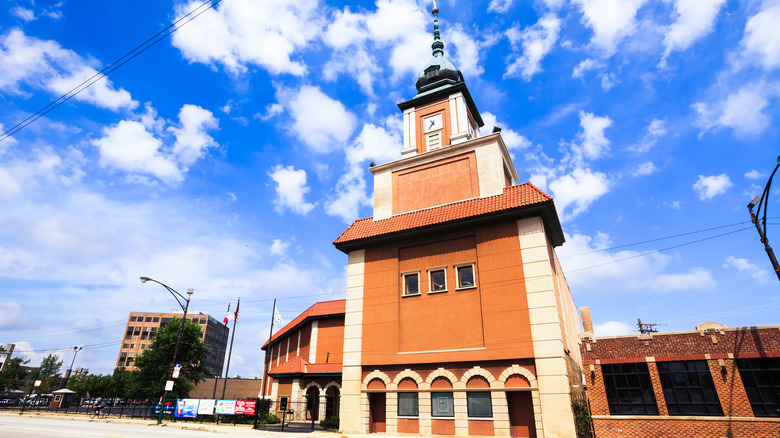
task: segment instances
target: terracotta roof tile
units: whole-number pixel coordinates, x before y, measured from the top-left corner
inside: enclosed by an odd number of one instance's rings
[[[345,299],[319,302],[314,304],[309,308],[303,312],[271,337],[271,343],[283,336],[288,332],[300,324],[306,319],[312,317],[332,315],[342,314],[345,313]],[[261,349],[264,349],[268,346],[269,342],[267,340]]]
[[[386,219],[374,221],[372,217],[357,220],[332,243],[337,246],[352,241],[435,225],[512,209],[552,201],[552,197],[546,194],[530,183],[525,183],[505,188],[502,194],[489,197],[472,199],[402,214],[396,215]]]

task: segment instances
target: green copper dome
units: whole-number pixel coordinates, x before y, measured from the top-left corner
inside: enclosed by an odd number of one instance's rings
[[[432,57],[418,76],[416,87],[419,93],[424,89],[436,88],[431,85],[443,80],[448,79],[455,82],[462,81],[460,74],[452,63],[444,57],[444,43],[441,41],[437,16],[439,10],[434,6],[432,12],[434,16],[434,41],[432,45]],[[452,83],[453,82],[447,81],[441,84]]]

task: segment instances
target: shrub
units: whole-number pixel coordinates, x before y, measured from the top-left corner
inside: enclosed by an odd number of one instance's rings
[[[335,416],[330,416],[332,417],[328,417],[325,419],[320,421],[320,426],[324,429],[338,429],[339,427],[339,417]]]
[[[275,415],[266,413],[259,416],[258,419],[257,423],[260,424],[276,424],[281,422],[281,419]]]

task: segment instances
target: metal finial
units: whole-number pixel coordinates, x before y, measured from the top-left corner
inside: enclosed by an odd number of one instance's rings
[[[432,45],[433,52],[433,56],[438,56],[436,55],[444,56],[444,45],[440,38],[439,24],[437,16],[439,11],[434,0],[434,4],[433,6],[432,13],[434,17],[434,41]]]

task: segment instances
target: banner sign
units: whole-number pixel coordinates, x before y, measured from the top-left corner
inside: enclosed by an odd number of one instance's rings
[[[238,415],[244,414],[247,415],[255,415],[255,408],[256,400],[236,400],[235,409],[235,414]]]
[[[175,414],[176,417],[187,418],[196,418],[198,410],[199,404],[199,399],[178,399],[177,402]]]
[[[217,400],[215,407],[215,414],[231,415],[235,415],[235,410],[236,400]]]
[[[197,415],[213,415],[215,408],[215,399],[201,399],[199,403],[198,408]]]

